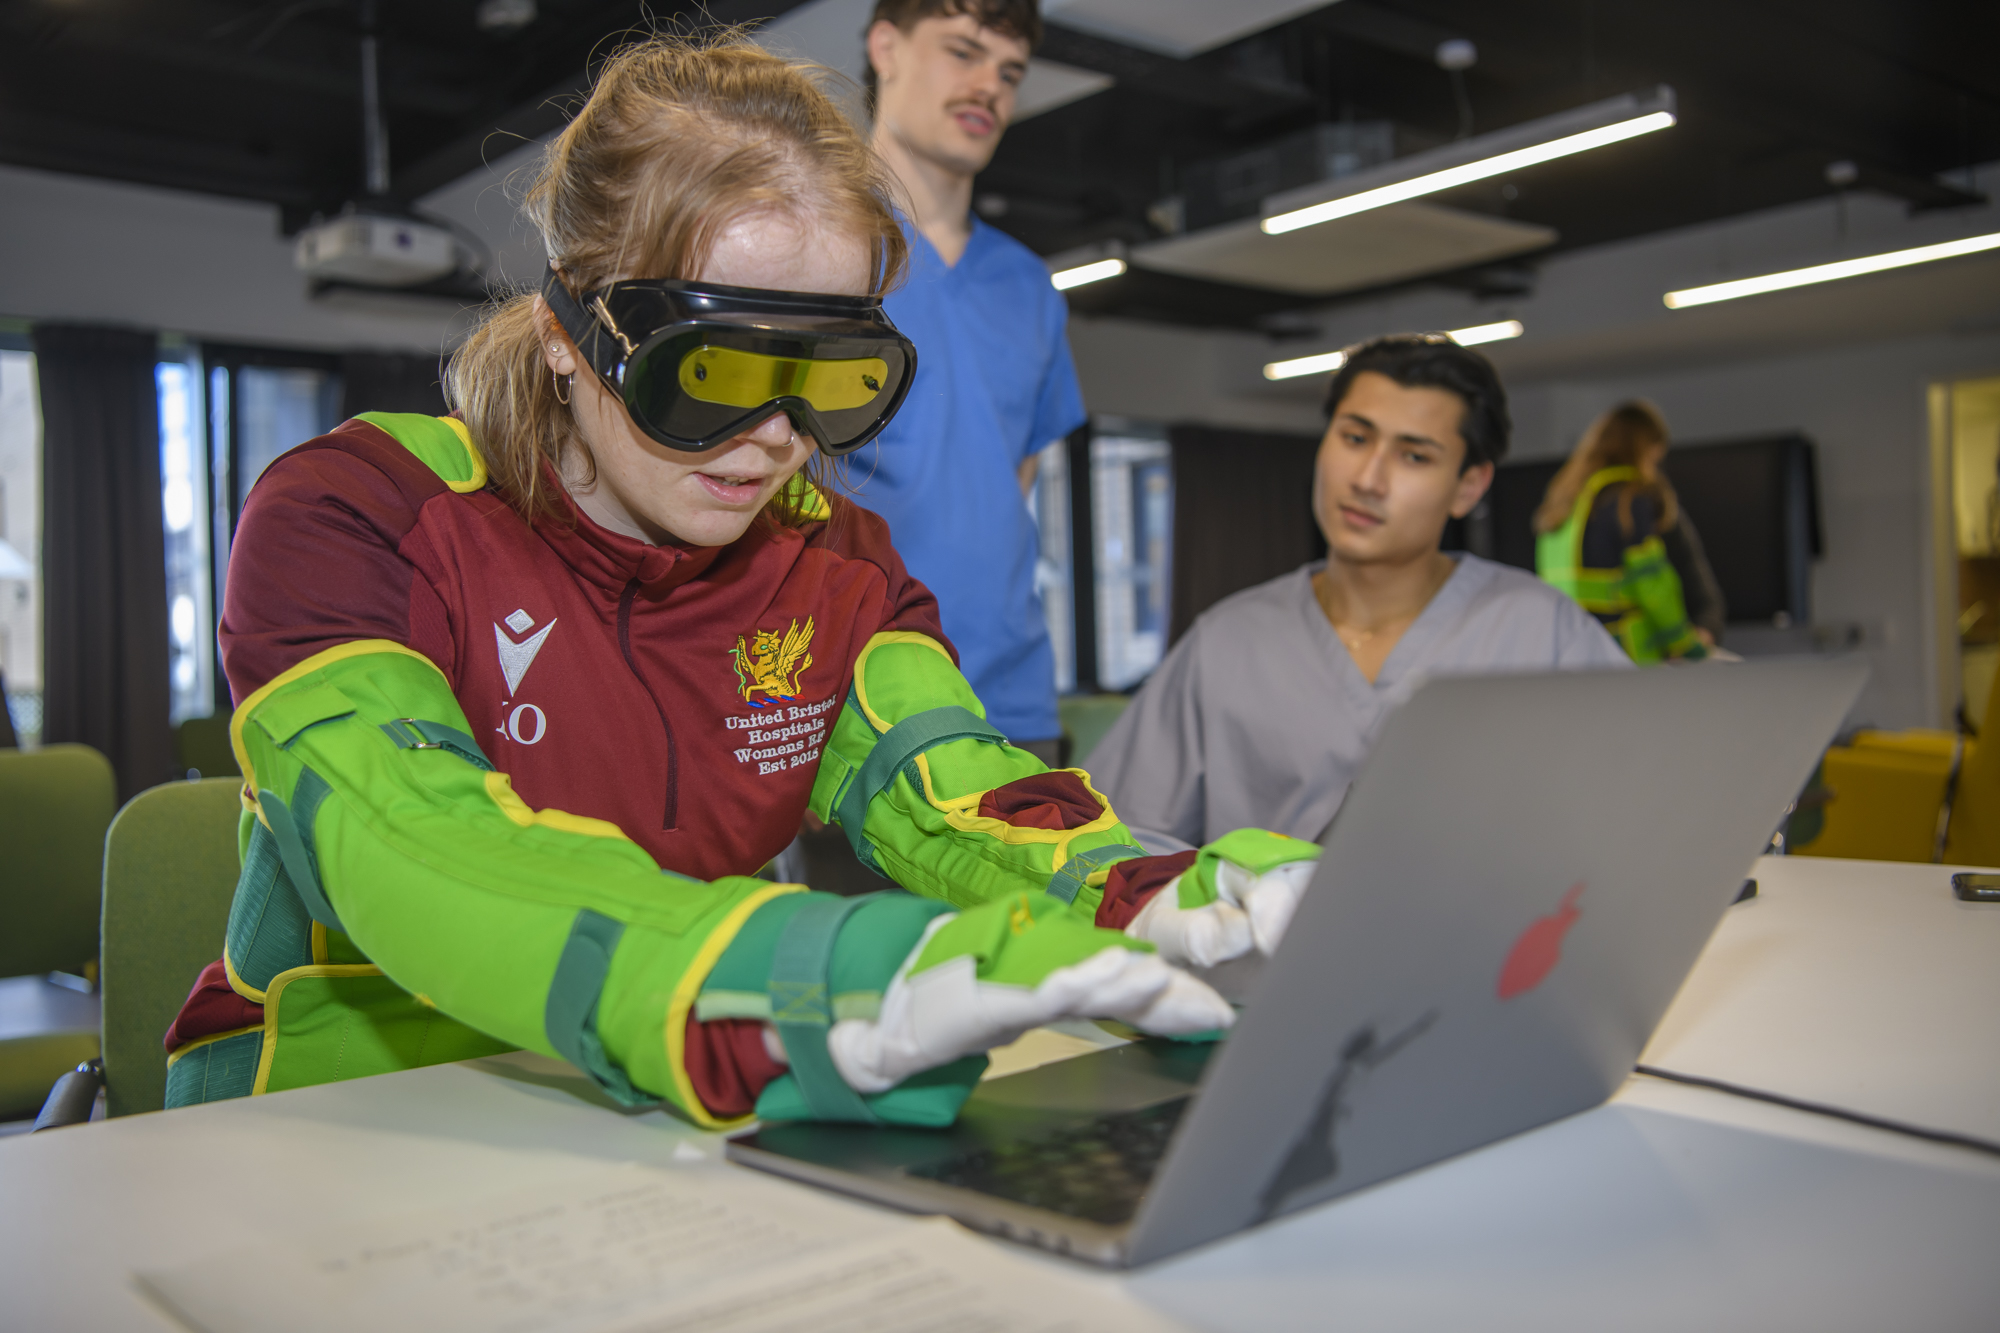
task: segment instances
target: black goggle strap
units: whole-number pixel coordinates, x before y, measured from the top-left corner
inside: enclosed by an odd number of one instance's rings
[[[558,322],[569,336],[588,365],[609,384],[614,384],[614,370],[632,348],[621,346],[613,331],[606,328],[600,317],[590,312],[572,295],[556,269],[551,268],[545,278],[542,295]]]

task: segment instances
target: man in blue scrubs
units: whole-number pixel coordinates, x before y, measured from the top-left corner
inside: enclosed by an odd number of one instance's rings
[[[909,397],[891,426],[848,465],[861,503],[886,517],[897,552],[939,600],[944,628],[961,655],[962,667],[998,730],[1054,766],[1058,735],[1053,657],[1034,580],[1039,540],[1024,498],[1033,481],[1037,452],[1081,425],[1086,418],[1065,334],[1067,308],[1039,256],[971,215],[973,177],[988,164],[1014,111],[1015,95],[1042,29],[1035,0],[878,0],[866,39],[875,88],[873,146],[903,186],[904,225],[912,243],[909,280],[886,300],[891,317],[918,348],[918,373]]]

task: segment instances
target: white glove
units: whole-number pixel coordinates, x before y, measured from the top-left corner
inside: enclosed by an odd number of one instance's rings
[[[1227,1028],[1234,1022],[1234,1009],[1208,985],[1163,961],[1161,955],[1113,945],[1050,973],[1034,988],[980,981],[972,955],[953,956],[910,977],[909,970],[933,935],[954,917],[934,920],[890,982],[876,1020],[846,1019],[832,1025],[826,1046],[843,1081],[862,1094],[874,1094],[892,1087],[914,1074],[1013,1041],[1032,1028],[1068,1018],[1112,1018],[1158,1035],[1184,1035]]]
[[[1178,966],[1206,969],[1256,953],[1268,957],[1275,952],[1317,867],[1317,861],[1305,860],[1284,863],[1260,875],[1224,859],[1217,863],[1215,873],[1216,901],[1188,910],[1180,907],[1180,876],[1161,888],[1126,928],[1126,934],[1154,943],[1163,959]]]

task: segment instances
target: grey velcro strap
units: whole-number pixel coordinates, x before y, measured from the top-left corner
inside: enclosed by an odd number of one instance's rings
[[[787,922],[777,942],[767,987],[772,1017],[803,1099],[815,1120],[876,1123],[878,1118],[861,1095],[841,1078],[825,1042],[833,1021],[830,973],[832,953],[841,929],[850,915],[877,894],[846,898],[812,896],[802,903]]]
[[[330,786],[309,766],[300,773],[291,808],[271,790],[260,790],[257,801],[277,845],[287,877],[309,915],[326,928],[346,932],[325,894],[317,870],[316,855],[311,844],[313,827],[319,807],[330,792]]]
[[[867,810],[875,797],[917,756],[938,745],[967,738],[1006,745],[1005,735],[964,707],[950,705],[911,715],[882,734],[857,773],[851,778],[837,806],[837,818],[858,859],[879,871],[863,832]],[[921,777],[912,770],[909,776],[913,786],[920,786]]]
[[[401,748],[418,750],[427,749],[444,749],[484,771],[493,771],[493,766],[470,735],[446,725],[423,719],[401,718],[380,725],[380,729]]]
[[[1045,891],[1067,904],[1074,903],[1086,880],[1097,868],[1109,862],[1150,855],[1142,848],[1129,844],[1110,844],[1079,853],[1071,857],[1052,876]]]
[[[659,1100],[634,1087],[623,1070],[611,1062],[595,1029],[594,1020],[603,984],[625,925],[587,908],[577,913],[553,974],[545,1004],[544,1031],[552,1047],[573,1065],[587,1073],[611,1098],[626,1106],[641,1107],[659,1105]]]

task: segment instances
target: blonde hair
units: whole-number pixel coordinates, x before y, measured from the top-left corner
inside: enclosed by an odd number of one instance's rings
[[[522,205],[571,291],[579,294],[625,278],[694,278],[718,235],[736,219],[768,209],[867,237],[875,293],[900,281],[908,252],[893,210],[891,182],[861,135],[820,85],[828,70],[769,54],[731,29],[702,38],[659,36],[624,48],[608,58],[581,110],[549,146]],[[494,490],[529,521],[560,512],[541,465],[559,465],[566,445],[584,446],[544,359],[534,291],[520,291],[498,303],[452,357],[444,378],[446,394],[484,455]],[[767,506],[766,515],[779,523],[799,524],[813,507],[803,487],[787,486]],[[809,481],[823,482],[824,458],[815,451],[804,469]]]
[[[1678,499],[1669,481],[1650,466],[1669,443],[1668,427],[1658,407],[1646,400],[1630,400],[1601,415],[1585,432],[1574,451],[1550,483],[1532,522],[1536,533],[1551,533],[1567,522],[1581,492],[1594,474],[1610,467],[1630,467],[1640,470],[1639,478],[1620,485],[1618,498],[1620,527],[1628,538],[1632,532],[1632,500],[1639,494],[1650,494],[1661,504],[1660,531],[1670,530],[1678,521]]]

